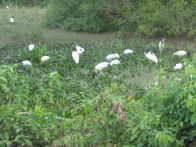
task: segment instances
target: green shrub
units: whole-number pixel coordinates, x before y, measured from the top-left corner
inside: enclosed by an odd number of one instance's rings
[[[11,5],[9,4],[13,5],[24,6],[29,6],[33,5],[34,6],[38,6],[39,5],[43,7],[47,6],[47,4],[48,4],[53,0],[0,0],[0,5],[1,3],[5,5]]]
[[[156,1],[148,0],[147,1],[143,1],[138,4],[139,15],[140,19],[138,19],[138,28],[139,32],[143,33],[143,34],[151,36],[157,35],[161,36],[165,35],[170,36],[178,36],[185,35],[189,34],[189,36],[195,36],[193,26],[192,28],[193,23],[195,26],[195,21],[193,18],[194,14],[195,16],[195,11],[193,7],[194,7],[195,3],[193,0],[192,2],[184,1],[174,0],[166,2],[162,1],[154,0]]]
[[[115,30],[119,30],[125,33],[134,32],[138,32],[145,35],[150,36],[180,36],[185,35],[190,37],[196,35],[195,30],[196,22],[194,18],[195,16],[195,6],[196,4],[194,0],[187,1],[183,0],[173,0],[169,1],[159,0],[134,1],[130,0],[116,1],[112,1],[108,0],[104,1],[100,0],[96,1],[90,1],[64,0],[60,1],[56,0],[53,5],[48,11],[45,18],[45,25],[49,27],[62,27],[63,29],[75,31],[96,32],[102,32]]]
[[[45,21],[45,25],[49,27],[62,27],[63,29],[76,31],[95,32],[95,33],[102,32],[115,29],[116,28],[115,24],[113,24],[111,19],[110,17],[106,15],[106,12],[103,8],[99,6],[100,2],[92,1],[86,1],[68,0],[64,0],[60,1],[56,0],[54,3],[54,5],[49,8],[48,12],[46,15]]]

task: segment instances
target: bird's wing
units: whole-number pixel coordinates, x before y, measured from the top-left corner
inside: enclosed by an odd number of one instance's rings
[[[155,54],[152,53],[152,57],[155,63],[156,62],[157,64],[158,60]]]
[[[76,64],[80,63],[79,62],[79,56],[77,52],[73,52],[72,55],[72,57]]]

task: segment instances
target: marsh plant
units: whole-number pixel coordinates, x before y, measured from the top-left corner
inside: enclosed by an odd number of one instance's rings
[[[147,90],[139,86],[131,85],[125,82],[133,77],[128,77],[123,73],[128,71],[134,76],[140,74],[144,67],[148,66],[149,62],[144,56],[144,48],[147,44],[141,41],[130,42],[129,41],[116,40],[108,43],[99,42],[95,43],[81,43],[81,46],[85,48],[85,53],[81,56],[80,63],[76,66],[71,57],[70,43],[57,46],[49,46],[42,44],[36,44],[33,51],[29,51],[27,47],[23,47],[16,50],[10,50],[6,54],[10,54],[10,59],[4,58],[7,56],[1,56],[2,61],[0,69],[0,146],[63,146],[126,146],[181,146],[189,144],[194,141],[196,134],[195,130],[196,120],[196,62],[190,58],[179,59],[170,57],[172,52],[174,52],[172,45],[168,45],[168,52],[158,55],[158,46],[153,46],[154,53],[162,60],[160,64],[154,65],[152,69],[155,73],[155,79],[159,84],[151,84],[150,88]],[[125,56],[124,54],[119,58],[122,64],[115,67],[110,67],[104,71],[102,76],[98,76],[93,79],[92,74],[95,65],[100,62],[104,61],[107,54],[115,52],[122,54],[125,48],[132,48],[136,53]],[[171,62],[175,62],[183,60],[184,66],[180,72],[176,72],[172,70]],[[21,61],[29,59],[32,63],[32,67],[26,67],[20,66]],[[40,58],[44,55],[49,55],[51,58],[42,65]],[[193,53],[193,47],[189,50]],[[180,77],[180,81],[175,79]]]

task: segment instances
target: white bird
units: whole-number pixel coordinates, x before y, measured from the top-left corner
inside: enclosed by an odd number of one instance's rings
[[[116,54],[110,54],[106,56],[106,60],[109,61],[114,60],[112,59],[116,59],[120,57],[119,54],[115,53]]]
[[[75,50],[77,49],[73,49],[72,52],[72,57],[75,63],[78,64],[79,62],[79,55],[77,51]]]
[[[26,60],[22,62],[23,66],[32,66],[31,62],[27,60]]]
[[[97,64],[94,69],[94,71],[93,78],[94,78],[96,74],[104,69],[109,66],[110,63],[108,62],[100,62],[102,63]]]
[[[110,63],[110,66],[115,65],[121,64],[119,63],[121,62],[117,59],[114,59],[116,60],[112,60]]]
[[[84,52],[84,48],[81,47],[76,45],[72,45],[72,49],[76,50],[79,55],[82,55]]]
[[[164,47],[165,47],[164,40],[163,38],[159,43],[159,50],[161,53]]]
[[[154,55],[150,50],[151,49],[147,49],[144,53],[147,58],[153,62],[158,63],[158,60],[156,56],[155,57],[155,53]]]
[[[10,19],[10,22],[13,23],[15,22],[14,16],[13,15]]]
[[[176,78],[176,81],[181,81],[181,79],[180,78]]]
[[[179,63],[174,66],[174,70],[178,70],[182,69],[182,63]]]
[[[184,55],[189,56],[190,56],[190,53],[187,51],[177,51],[179,52],[175,52],[174,55],[181,56],[179,57],[184,56],[186,56]]]
[[[30,52],[31,51],[34,49],[34,46],[35,48],[34,44],[30,44],[28,47]]]
[[[44,56],[42,57],[41,58],[41,63],[42,63],[46,61],[51,57],[47,56]]]
[[[9,9],[9,6],[6,6],[7,9]]]
[[[125,51],[124,49],[124,54],[132,54],[134,51],[130,49],[126,49]]]

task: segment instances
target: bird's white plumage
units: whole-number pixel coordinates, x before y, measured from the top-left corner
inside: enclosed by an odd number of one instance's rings
[[[175,52],[174,55],[181,56],[187,55],[187,51],[177,51],[179,52]]]
[[[79,55],[82,55],[84,52],[84,48],[83,48],[79,46],[75,46],[76,49]]]
[[[9,9],[9,6],[6,6],[7,9]]]
[[[34,49],[34,46],[35,48],[34,44],[30,44],[28,47],[30,52],[31,51]]]
[[[120,57],[119,54],[115,53],[116,54],[110,54],[106,56],[106,60],[109,61],[114,60],[112,59],[116,59]]]
[[[22,62],[23,66],[31,66],[32,65],[30,61],[26,60]]]
[[[152,61],[156,63],[158,63],[158,60],[156,56],[155,57],[155,53],[154,55],[153,53],[149,51],[147,54],[146,52],[144,53],[147,58]]]
[[[159,50],[161,53],[165,45],[164,44],[164,40],[161,40],[159,43]]]
[[[174,66],[174,70],[177,70],[182,69],[182,63],[179,63]]]
[[[126,51],[125,49],[123,53],[126,54],[132,54],[134,51],[130,49],[126,49]]]
[[[77,51],[73,51],[72,53],[72,57],[75,63],[78,64],[79,62],[79,55]]]
[[[10,20],[11,23],[14,23],[15,21],[13,17],[11,17]]]
[[[106,68],[107,66],[108,68],[109,62],[102,62],[98,64],[95,66],[96,71],[97,70],[100,71]]]
[[[42,58],[41,56],[41,61],[42,63],[46,61],[51,57],[47,56],[43,56]]]
[[[180,78],[176,78],[176,81],[181,81],[181,79]]]
[[[113,59],[110,63],[110,66],[115,65],[121,64],[120,63],[120,61],[116,59],[114,61]]]

